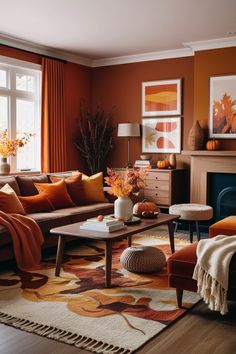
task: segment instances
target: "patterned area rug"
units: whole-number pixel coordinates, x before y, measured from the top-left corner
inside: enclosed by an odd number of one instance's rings
[[[104,246],[102,242],[90,242],[66,250],[60,278],[54,276],[55,266],[55,259],[46,259],[37,271],[27,272],[17,271],[0,274],[0,322],[12,326],[85,349],[95,353],[107,353],[126,354],[131,353],[157,334],[174,321],[195,304],[199,299],[197,294],[184,291],[184,309],[176,309],[176,299],[175,290],[168,288],[166,268],[157,274],[140,275],[134,274],[122,269],[119,260],[120,254],[127,246],[126,241],[116,242],[113,252],[112,289],[104,289]],[[166,230],[160,229],[154,229],[147,233],[140,234],[133,238],[133,244],[151,245],[162,249],[167,257],[171,254]],[[175,239],[176,250],[186,245],[187,241]]]

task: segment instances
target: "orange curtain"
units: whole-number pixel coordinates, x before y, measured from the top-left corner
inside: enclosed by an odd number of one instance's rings
[[[66,148],[65,125],[64,92],[64,79],[65,63],[53,59],[43,58],[42,61],[42,131],[41,148],[42,172],[53,172],[66,171]]]

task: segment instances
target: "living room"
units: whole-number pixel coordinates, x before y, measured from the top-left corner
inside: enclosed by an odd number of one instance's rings
[[[214,135],[210,118],[210,106],[213,102],[211,92],[215,78],[222,80],[232,78],[234,91],[236,78],[236,42],[235,21],[236,5],[234,0],[195,2],[173,0],[168,2],[149,0],[145,2],[130,0],[125,4],[99,0],[96,5],[90,1],[72,1],[68,3],[48,1],[37,4],[25,0],[20,4],[14,0],[2,5],[4,17],[1,21],[0,72],[6,67],[24,65],[29,69],[42,71],[44,58],[60,63],[64,71],[63,95],[64,99],[63,115],[64,119],[60,134],[53,128],[29,132],[33,142],[38,133],[42,150],[38,147],[35,165],[28,166],[28,157],[17,160],[20,153],[11,159],[11,174],[3,179],[19,174],[18,182],[24,182],[24,175],[61,173],[69,171],[78,171],[89,177],[92,173],[85,159],[75,145],[75,141],[80,137],[79,127],[82,103],[89,112],[96,113],[99,106],[109,116],[113,127],[112,146],[105,161],[104,172],[108,166],[124,173],[123,169],[129,161],[133,166],[143,153],[152,155],[153,173],[168,174],[173,181],[178,171],[184,171],[185,175],[181,185],[173,182],[172,189],[179,189],[176,197],[158,205],[166,214],[170,205],[185,203],[189,204],[210,205],[214,210],[214,218],[200,223],[200,232],[207,238],[208,227],[224,217],[216,217],[217,203],[214,198],[216,181],[226,189],[236,187],[235,179],[236,135],[229,131]],[[56,267],[61,277],[54,277],[56,252],[52,254],[35,277],[30,278],[29,273],[23,271],[4,279],[5,272],[11,264],[1,261],[0,289],[8,286],[25,289],[13,316],[9,306],[8,317],[1,318],[0,324],[2,353],[40,353],[44,350],[48,353],[97,353],[163,353],[236,353],[235,328],[235,302],[229,302],[229,312],[223,316],[209,309],[202,301],[195,305],[199,300],[194,291],[184,299],[184,310],[177,308],[175,290],[168,296],[167,286],[159,279],[152,275],[148,278],[125,270],[121,275],[119,256],[125,245],[125,241],[113,242],[111,280],[122,287],[122,291],[104,286],[103,259],[100,254],[105,251],[99,243],[93,243],[89,250],[83,242],[78,257],[74,248],[63,256],[64,245],[61,246],[61,257],[66,263],[65,267],[58,261]],[[148,120],[157,122],[168,117],[179,122],[179,150],[174,150],[176,169],[157,169],[157,161],[170,159],[172,149],[145,148],[144,127]],[[142,89],[145,83],[163,84],[177,81],[180,85],[180,111],[174,114],[144,113],[144,95]],[[63,318],[55,316],[55,329],[51,331],[50,326],[37,328],[36,324],[50,323],[35,314],[40,307],[28,311],[24,301],[48,303],[56,313],[57,307],[63,312],[66,305],[72,313],[85,318],[78,331],[67,333],[70,329],[69,325],[58,329],[56,323],[63,322]],[[171,233],[160,227],[154,236],[154,231],[146,229],[144,245],[152,246],[157,236],[159,248],[171,257]],[[140,136],[130,137],[130,149],[127,157],[127,139],[118,135],[118,126],[123,123],[137,124],[141,126]],[[189,232],[180,228],[175,234],[174,246],[177,251],[189,245]],[[190,133],[197,120],[200,125],[202,140],[200,147],[190,148]],[[87,211],[91,218],[112,210],[113,206],[101,206],[103,200],[95,211],[89,206]],[[119,326],[124,329],[117,335],[124,340],[115,339],[108,332]],[[84,289],[81,294],[82,304],[79,308],[73,296],[79,293],[78,286]],[[154,302],[154,287],[162,297],[162,307]],[[216,150],[205,148],[208,140],[220,142]],[[65,211],[63,217],[58,213],[60,221],[51,228],[61,227],[66,216]],[[95,336],[88,334],[96,323],[99,329]],[[151,279],[152,283],[147,293],[141,291]],[[146,326],[148,334],[145,340],[140,339]],[[24,323],[20,306],[24,309],[25,317],[30,323]],[[0,98],[4,97],[2,83],[0,75]],[[231,205],[236,190],[230,189]],[[73,223],[82,221],[72,213]],[[16,293],[8,292],[12,304]],[[14,125],[11,121],[7,129],[14,132]],[[36,184],[45,184],[44,176],[42,180],[35,180]],[[82,264],[84,273],[80,278],[79,268]],[[0,106],[0,112],[4,112],[4,99]],[[45,108],[45,95],[40,111]],[[149,222],[157,223],[159,216]],[[57,335],[56,330],[63,332],[61,336]],[[93,267],[96,271],[87,274]],[[232,102],[236,98],[232,91]],[[40,286],[40,292],[33,291]],[[165,225],[169,226],[169,221],[164,221]],[[97,311],[97,316],[89,316]],[[76,278],[82,279],[79,285]],[[235,112],[235,103],[231,103]],[[50,280],[46,287],[46,278]],[[135,235],[135,243],[139,244]]]

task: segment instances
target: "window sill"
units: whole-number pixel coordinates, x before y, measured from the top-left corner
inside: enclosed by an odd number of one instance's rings
[[[37,175],[43,173],[40,171],[33,171],[29,170],[31,171],[21,171],[11,172],[8,174],[9,176],[14,175],[12,176],[23,175]],[[5,175],[0,175],[1,176],[7,176]]]

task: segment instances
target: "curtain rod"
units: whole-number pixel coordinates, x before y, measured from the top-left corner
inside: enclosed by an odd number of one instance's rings
[[[66,64],[67,62],[66,60],[50,56],[42,54],[36,53],[35,52],[23,49],[8,45],[2,44],[3,46],[14,49],[22,51],[28,53],[38,55],[45,58],[56,60],[62,62]]]

